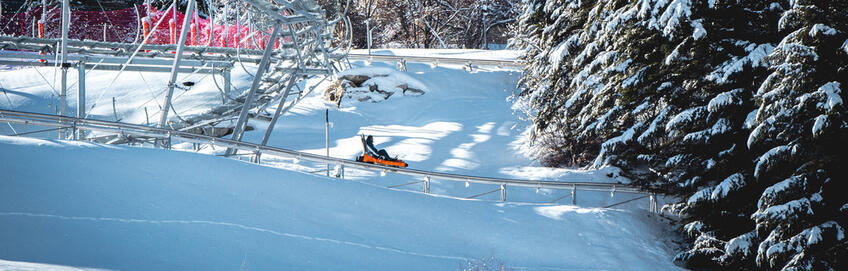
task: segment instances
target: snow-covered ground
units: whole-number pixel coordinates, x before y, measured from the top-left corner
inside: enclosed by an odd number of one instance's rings
[[[385,270],[438,270],[455,269],[470,261],[492,256],[510,267],[531,270],[583,269],[671,269],[670,249],[665,242],[669,229],[646,211],[612,210],[556,205],[531,205],[462,200],[389,190],[382,187],[278,169],[200,154],[152,149],[0,136],[0,168],[4,179],[0,186],[0,258],[8,260],[113,269],[159,270],[164,269],[248,269]]]
[[[0,182],[0,240],[15,240],[0,245],[0,259],[109,269],[232,269],[236,268],[271,269],[279,265],[302,269],[454,269],[467,261],[492,256],[511,266],[532,269],[616,269],[626,265],[635,269],[669,269],[672,250],[665,245],[666,226],[644,210],[648,199],[617,206],[620,210],[594,209],[640,196],[605,192],[578,192],[578,204],[584,208],[546,204],[497,203],[498,192],[470,201],[462,198],[492,190],[492,186],[434,180],[430,191],[441,196],[420,195],[420,184],[387,190],[389,186],[416,181],[409,177],[346,169],[344,180],[323,177],[325,165],[263,155],[263,167],[207,155],[138,148],[10,138],[0,138],[0,171],[8,181]],[[421,96],[395,95],[382,102],[342,103],[341,109],[323,100],[322,93],[330,81],[311,80],[300,85],[304,89],[315,87],[315,91],[279,120],[268,145],[324,154],[324,110],[330,109],[330,154],[335,157],[354,159],[361,151],[359,134],[372,134],[378,146],[408,162],[412,168],[483,176],[570,181],[614,182],[623,180],[614,168],[588,171],[540,167],[515,149],[528,124],[512,114],[508,97],[514,93],[519,72],[485,67],[468,72],[458,67],[408,64],[404,75],[422,83],[427,91]],[[168,74],[92,71],[86,76],[88,108],[93,118],[136,123],[156,122]],[[47,113],[56,112],[58,76],[54,68],[5,69],[0,74],[0,108]],[[175,92],[174,107],[180,117],[199,113],[221,102],[220,93],[210,75],[181,75],[179,82],[192,81],[198,84]],[[507,198],[513,202],[570,203],[569,191],[508,188]],[[515,52],[443,50],[381,50],[377,53],[510,59]],[[244,140],[259,143],[268,123],[252,120]],[[236,93],[246,90],[251,78],[238,67],[232,75]],[[76,72],[71,72],[70,112],[76,111]],[[0,124],[1,134],[39,129]],[[394,64],[353,62],[353,66],[393,68]],[[221,149],[204,148],[200,153],[222,153]],[[55,138],[55,132],[33,135]],[[176,145],[188,153],[191,145]]]

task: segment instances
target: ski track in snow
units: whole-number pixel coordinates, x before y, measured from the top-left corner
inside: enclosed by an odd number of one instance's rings
[[[270,234],[283,237],[340,244],[365,248],[392,252],[400,254],[430,258],[453,260],[471,261],[473,259],[462,257],[422,253],[392,248],[341,240],[290,233],[276,231],[274,230],[251,226],[234,223],[202,220],[154,220],[125,218],[97,217],[68,216],[49,214],[45,214],[21,212],[0,212],[0,216],[12,217],[13,216],[23,217],[50,218],[65,220],[102,222],[114,222],[144,224],[192,224],[211,225],[228,227]]]
[[[114,222],[140,224],[191,224],[221,226],[226,227],[269,234],[277,236],[304,240],[330,243],[383,251],[412,256],[446,260],[459,260],[465,262],[472,262],[478,259],[455,256],[430,254],[374,245],[342,240],[282,232],[274,230],[251,226],[234,223],[202,220],[177,220],[173,219],[161,220],[138,219],[130,218],[98,217],[68,216],[48,214],[21,212],[0,212],[0,216],[11,217],[47,218],[63,220],[99,222]],[[570,269],[551,267],[536,267],[548,270],[592,270],[594,269],[574,268]],[[511,266],[512,268],[521,269],[528,269],[528,267]]]

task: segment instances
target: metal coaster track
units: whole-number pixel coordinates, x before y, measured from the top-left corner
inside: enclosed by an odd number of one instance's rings
[[[457,58],[443,57],[421,56],[387,55],[348,53],[347,58],[351,60],[356,60],[382,62],[400,62],[404,63],[409,62],[414,63],[437,64],[445,64],[471,66],[492,66],[504,68],[510,68],[519,69],[523,67],[521,63],[515,60],[484,59],[478,58]]]
[[[656,206],[654,194],[635,186],[626,184],[583,182],[568,182],[516,179],[488,177],[454,174],[406,168],[397,168],[376,164],[372,164],[279,148],[246,142],[219,138],[174,130],[125,123],[60,116],[0,109],[0,122],[65,129],[83,130],[170,141],[177,140],[185,142],[218,146],[254,153],[259,153],[322,163],[333,164],[373,171],[384,172],[423,178],[425,183],[424,193],[429,192],[429,181],[433,179],[494,185],[500,186],[502,191],[506,186],[579,191],[598,191],[642,194],[651,196],[652,210]],[[505,200],[504,194],[501,200]]]

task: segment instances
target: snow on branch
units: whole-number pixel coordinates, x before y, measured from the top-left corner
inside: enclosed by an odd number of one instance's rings
[[[718,201],[726,197],[729,193],[733,192],[738,191],[745,187],[747,183],[746,183],[742,174],[738,173],[731,175],[726,178],[714,188],[709,199],[713,201]]]
[[[758,250],[757,262],[762,265],[768,262],[768,266],[773,268],[780,267],[785,270],[790,270],[794,267],[800,267],[803,269],[806,265],[804,259],[810,257],[805,254],[810,254],[811,250],[824,241],[831,242],[840,242],[845,240],[845,235],[844,230],[836,221],[828,221],[821,224],[806,229],[786,240],[777,242],[773,239],[769,242],[762,242]],[[779,236],[779,234],[770,234],[769,238]],[[788,262],[784,260],[791,258]]]
[[[836,34],[837,32],[836,30],[830,27],[823,24],[815,24],[809,32],[809,36],[812,37],[816,37],[819,35],[827,35],[831,36]]]
[[[841,47],[843,51],[847,54],[848,54],[848,39],[846,39],[846,40]]]
[[[754,171],[754,176],[759,177],[763,173],[773,168],[785,160],[789,159],[793,153],[794,145],[782,145],[773,148],[768,151],[759,157],[756,164]]]
[[[790,201],[786,203],[769,207],[764,210],[759,210],[750,216],[759,224],[782,221],[786,222],[791,221],[797,221],[799,218],[813,215],[814,213],[811,207],[811,201],[807,198],[801,198],[801,199]]]
[[[765,189],[760,198],[757,205],[760,210],[763,210],[788,198],[794,193],[803,192],[807,184],[806,178],[799,176],[792,176]]]
[[[664,36],[672,38],[676,29],[691,17],[692,13],[692,3],[688,0],[672,0],[669,4],[669,0],[642,0],[639,4],[639,16],[643,19],[648,20],[648,27],[662,31]]]
[[[726,244],[725,248],[726,254],[742,254],[744,257],[752,253],[753,244],[755,240],[756,236],[756,231],[752,231],[747,233],[743,234],[732,239]]]
[[[828,112],[832,112],[836,106],[842,105],[843,101],[841,95],[840,82],[829,82],[818,88],[815,94],[817,94],[825,97],[824,101],[819,103],[818,106],[819,108]]]
[[[759,45],[751,43],[745,47],[745,51],[748,52],[748,55],[740,58],[738,57],[734,57],[718,66],[715,70],[708,75],[705,79],[718,83],[725,83],[729,81],[730,76],[742,71],[745,66],[756,67],[768,67],[767,57],[774,51],[774,46],[768,43]]]
[[[744,90],[745,89],[738,88],[733,90],[721,93],[717,95],[712,99],[708,102],[708,106],[707,108],[709,112],[717,112],[729,105],[740,105],[744,101],[739,97]]]
[[[683,111],[672,117],[666,125],[665,128],[669,133],[668,137],[673,137],[675,131],[679,131],[684,130],[686,126],[690,125],[703,118],[706,114],[706,106],[698,106],[696,107],[690,108]]]

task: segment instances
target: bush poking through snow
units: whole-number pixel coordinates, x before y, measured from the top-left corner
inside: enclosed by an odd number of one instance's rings
[[[339,79],[332,83],[324,92],[324,96],[327,101],[333,102],[340,107],[343,100],[349,100],[355,102],[370,102],[374,103],[383,101],[398,93],[405,96],[419,96],[424,94],[426,89],[425,85],[419,81],[408,76],[402,72],[386,68],[360,68],[348,70],[339,74]]]

